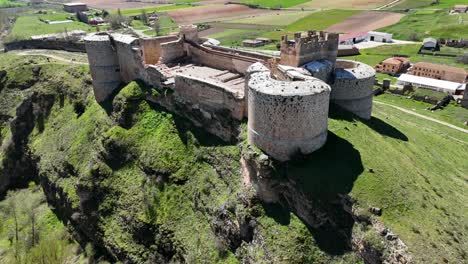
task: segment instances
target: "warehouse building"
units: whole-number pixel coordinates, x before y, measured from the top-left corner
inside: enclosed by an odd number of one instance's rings
[[[85,3],[81,3],[75,2],[77,3],[67,3],[63,4],[64,8],[64,11],[72,13],[87,11],[88,9],[86,4]]]
[[[392,34],[383,32],[370,31],[367,35],[367,40],[372,41],[378,42],[389,43],[393,42],[392,36],[393,36]]]
[[[410,74],[417,76],[419,76],[436,79],[462,83],[468,82],[468,71],[464,69],[438,64],[424,62],[420,62],[413,65],[411,69]]]
[[[460,95],[464,92],[466,84],[442,80],[438,80],[430,78],[418,76],[407,74],[403,74],[397,79],[397,84],[404,86],[409,85],[420,88],[428,89],[453,95]]]

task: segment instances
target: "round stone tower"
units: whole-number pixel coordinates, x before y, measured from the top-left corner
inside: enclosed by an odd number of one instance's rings
[[[97,101],[102,102],[118,88],[121,82],[120,69],[118,58],[116,51],[112,44],[112,41],[108,35],[90,35],[85,38],[85,44],[88,57],[91,74],[93,80],[94,94]]]
[[[255,145],[274,158],[280,161],[290,160],[297,154],[308,154],[318,149],[325,144],[327,136],[330,87],[322,81],[311,77],[311,80],[290,82],[275,80],[270,77],[270,72],[260,71],[252,74],[248,83],[248,142]]]
[[[375,70],[370,66],[366,64],[354,61],[346,60],[336,60],[335,78],[331,86],[332,88],[330,98],[332,102],[346,110],[351,112],[364,119],[370,119],[371,117],[373,97],[373,91],[375,76]]]

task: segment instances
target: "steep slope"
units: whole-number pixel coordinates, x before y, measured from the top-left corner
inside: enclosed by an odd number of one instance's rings
[[[397,244],[403,241],[416,262],[436,261],[463,262],[465,258],[467,210],[462,210],[468,202],[465,194],[468,168],[467,134],[395,110],[385,105],[374,105],[374,118],[365,122],[343,112],[329,119],[329,140],[322,150],[294,162],[278,164],[244,142],[238,145],[229,145],[191,126],[189,122],[149,102],[144,98],[165,96],[135,81],[124,87],[110,105],[100,106],[93,100],[87,66],[67,65],[40,57],[20,57],[2,54],[0,68],[7,72],[0,82],[2,101],[1,107],[2,163],[0,170],[0,191],[13,187],[21,187],[30,179],[40,182],[49,203],[82,245],[91,242],[99,253],[110,259],[132,263],[157,262],[260,263],[361,262],[355,251],[369,263],[407,254]],[[257,166],[259,174],[249,178],[245,173],[248,166]],[[275,204],[262,203],[258,198],[275,197]],[[369,207],[382,208],[381,216],[369,213]],[[250,180],[259,189],[243,184]]]

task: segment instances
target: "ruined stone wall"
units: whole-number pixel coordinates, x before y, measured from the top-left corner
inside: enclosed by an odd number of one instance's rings
[[[332,61],[334,63],[338,54],[338,34],[323,32],[309,31],[306,36],[302,36],[302,33],[295,33],[293,41],[289,41],[287,36],[283,36],[281,40],[281,60],[280,64],[296,67],[301,66],[306,63],[316,60],[325,59]]]
[[[176,36],[161,36],[163,37],[150,38],[146,38],[140,39],[140,41],[144,62],[146,64],[156,64],[159,62],[161,54],[161,44],[168,42],[175,41],[179,38]]]
[[[139,40],[130,36],[126,35],[114,34],[113,37],[114,44],[116,48],[120,67],[120,74],[123,81],[127,83],[137,79],[141,79],[141,74],[144,70],[143,61],[139,47]]]
[[[186,53],[184,47],[184,43],[183,39],[177,39],[177,40],[169,42],[163,43],[161,45],[161,55],[160,62],[163,63],[168,63],[186,56]]]
[[[461,103],[462,107],[467,108],[468,110],[468,91],[467,89],[468,87],[466,87],[464,92],[463,99],[462,98]],[[465,86],[468,86],[466,83]]]
[[[117,53],[112,45],[108,35],[92,35],[85,38],[85,42],[93,84],[94,94],[97,101],[102,102],[118,88],[121,82],[120,72],[120,68]]]
[[[30,49],[42,49],[59,50],[63,50],[73,52],[86,52],[85,43],[83,42],[79,42],[60,40],[45,40],[31,39],[29,40],[22,40],[5,43],[4,46],[5,52],[13,50]]]
[[[189,56],[191,56],[193,61],[197,63],[218,69],[226,70],[242,74],[245,74],[249,66],[257,61],[253,59],[249,59],[238,56],[225,53],[217,51],[213,51],[209,49],[205,48],[196,47],[188,45],[189,52]]]
[[[223,112],[238,120],[242,120],[244,113],[244,106],[245,102],[243,94],[234,94],[228,91],[228,89],[219,83],[215,83],[196,77],[180,74],[175,77],[175,85],[174,89],[178,98],[193,105],[198,105],[200,109],[206,111],[206,117],[210,119],[210,113],[219,112]]]
[[[375,77],[375,70],[371,67],[369,65],[353,61],[345,60],[336,60],[335,80],[331,85],[332,88],[330,97],[332,102],[364,119],[370,119],[372,111],[373,89]]]
[[[249,83],[248,104],[248,143],[255,145],[274,158],[280,161],[285,161],[291,159],[297,154],[308,154],[318,149],[325,144],[327,136],[330,87],[326,83],[314,78],[309,80],[292,82],[272,80],[269,72],[262,71],[251,75]]]

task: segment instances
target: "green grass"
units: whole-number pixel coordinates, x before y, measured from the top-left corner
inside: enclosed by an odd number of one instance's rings
[[[381,46],[374,48],[364,49],[360,50],[361,55],[347,57],[347,59],[355,60],[363,62],[372,66],[374,66],[385,59],[392,56],[396,54],[401,55],[405,55],[409,58],[412,63],[421,62],[428,62],[453,66],[468,69],[468,66],[465,64],[456,63],[455,58],[438,56],[424,55],[416,54],[421,46],[418,44],[410,45],[387,45]]]
[[[61,33],[67,31],[78,30],[82,30],[92,32],[95,30],[90,26],[83,23],[74,21],[74,22],[62,24],[48,24],[39,20],[40,16],[34,15],[27,15],[18,17],[14,25],[12,30],[7,38],[8,40],[29,39],[32,35],[36,35],[54,33]]]
[[[455,5],[464,4],[468,4],[467,0],[439,0],[439,4],[433,5],[430,4],[436,1],[430,0],[405,0],[400,3],[390,8],[390,9],[395,10],[400,10],[418,8],[439,9],[450,9]]]
[[[426,37],[445,38],[460,38],[468,36],[468,14],[454,15],[449,15],[447,10],[440,10],[430,14],[415,12],[411,12],[406,16],[401,19],[398,23],[390,26],[379,29],[377,30],[392,33],[395,39],[409,40],[416,39],[421,40]],[[460,25],[460,17],[462,22]]]
[[[263,7],[286,8],[302,4],[307,2],[310,0],[242,0],[241,3],[253,5],[257,5]]]
[[[442,110],[430,111],[426,109],[434,105],[428,103],[417,101],[410,99],[406,98],[406,96],[397,96],[388,94],[384,94],[376,98],[377,101],[383,102],[402,107],[427,116],[467,129],[463,122],[467,121],[468,114],[468,110],[453,102],[446,107]],[[418,93],[423,93],[426,91],[422,91]],[[428,94],[432,96],[434,94]],[[423,89],[417,89],[420,90],[425,90]]]
[[[0,8],[6,8],[13,7],[24,6],[25,4],[25,3],[17,1],[5,0],[0,0]]]
[[[139,8],[131,9],[127,9],[121,10],[122,15],[127,16],[136,16],[141,14],[143,10],[147,13],[158,12],[164,12],[172,10],[182,9],[194,7],[191,5],[185,4],[181,4],[179,5],[170,5],[155,7]],[[116,14],[118,14],[116,10],[111,13]]]
[[[299,11],[297,12],[282,12],[277,14],[267,15],[261,15],[249,18],[235,19],[236,20],[225,21],[225,23],[235,23],[246,24],[263,25],[286,26],[291,24],[302,18],[311,14],[313,12],[303,11]]]

